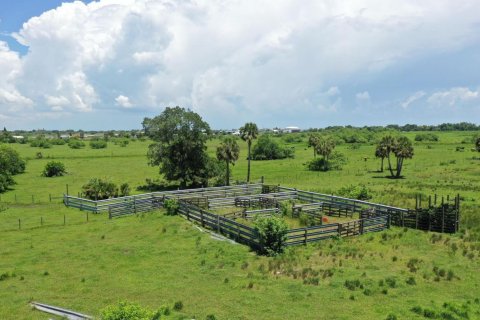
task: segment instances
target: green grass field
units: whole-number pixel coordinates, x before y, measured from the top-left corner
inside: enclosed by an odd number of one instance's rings
[[[118,184],[128,182],[133,188],[144,183],[146,178],[158,178],[158,169],[147,165],[146,153],[148,142],[132,142],[125,148],[111,144],[104,150],[81,149],[74,150],[62,145],[47,149],[32,148],[27,145],[12,145],[28,160],[26,173],[14,177],[17,183],[11,191],[1,195],[0,233],[0,319],[47,319],[46,315],[29,309],[28,302],[32,300],[60,306],[96,316],[104,306],[126,299],[154,309],[164,305],[172,306],[177,301],[183,301],[184,309],[172,313],[171,318],[205,319],[211,313],[218,319],[386,319],[390,315],[403,319],[425,319],[433,311],[442,319],[463,319],[480,319],[480,258],[478,194],[480,178],[480,160],[472,160],[479,154],[470,151],[470,146],[459,143],[472,132],[438,133],[440,142],[415,144],[415,157],[405,162],[404,179],[394,180],[385,178],[386,173],[378,173],[379,161],[373,157],[374,146],[362,145],[356,150],[345,144],[335,148],[347,156],[348,162],[341,171],[309,172],[303,165],[313,157],[313,152],[303,143],[290,144],[295,148],[295,159],[252,162],[252,177],[257,180],[264,176],[265,182],[327,193],[336,193],[341,187],[362,183],[372,190],[373,201],[405,207],[413,207],[415,194],[462,195],[461,233],[450,236],[393,228],[387,232],[347,239],[326,241],[313,245],[294,248],[275,258],[257,256],[244,246],[214,239],[180,217],[163,216],[162,211],[111,220],[104,215],[89,215],[87,223],[86,213],[64,207],[57,198],[64,193],[68,183],[70,194],[76,194],[91,177],[108,177]],[[57,178],[41,178],[42,168],[51,158],[65,163],[68,175]],[[246,174],[246,146],[242,141],[240,159],[233,169],[233,180],[244,181]],[[209,151],[213,154],[218,140],[209,142]],[[465,146],[465,152],[455,152],[457,146]],[[43,159],[35,159],[36,152],[42,152]]]

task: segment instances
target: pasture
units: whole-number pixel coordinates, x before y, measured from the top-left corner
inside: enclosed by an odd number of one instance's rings
[[[26,173],[14,177],[17,183],[11,191],[1,195],[0,234],[0,318],[44,319],[46,315],[29,310],[28,301],[33,300],[61,306],[94,315],[107,305],[126,299],[154,309],[164,305],[172,307],[177,300],[185,306],[168,317],[205,319],[209,315],[215,315],[216,319],[319,319],[388,319],[423,319],[433,311],[440,318],[442,312],[453,319],[480,318],[480,261],[480,220],[478,190],[480,183],[480,162],[478,153],[470,151],[470,146],[460,143],[473,132],[440,132],[440,142],[415,143],[415,157],[405,162],[404,179],[392,180],[384,177],[388,174],[377,172],[381,160],[374,158],[374,146],[342,144],[335,148],[349,159],[341,171],[317,172],[308,171],[304,164],[314,157],[312,150],[306,147],[306,141],[287,144],[295,149],[295,159],[252,162],[252,177],[256,182],[265,176],[265,182],[331,194],[348,185],[365,184],[371,191],[372,201],[402,207],[415,207],[415,194],[447,196],[461,193],[461,232],[455,235],[443,235],[399,228],[354,238],[326,240],[313,245],[289,248],[286,253],[274,258],[258,256],[245,246],[217,240],[178,216],[164,216],[160,211],[112,220],[101,214],[87,217],[85,212],[65,208],[58,198],[68,189],[74,196],[91,177],[106,177],[119,184],[128,182],[136,194],[135,187],[145,183],[145,179],[158,177],[158,168],[147,166],[146,152],[149,142],[135,141],[124,147],[109,144],[107,149],[71,149],[66,145],[43,149],[17,144],[12,145],[28,160]],[[68,172],[67,176],[52,178],[41,177],[41,173],[46,163],[53,159],[63,162]],[[246,144],[239,142],[241,149],[240,158],[233,168],[232,180],[244,181],[246,176]],[[209,151],[213,156],[218,139],[209,142]],[[465,152],[456,151],[457,146],[465,146]],[[42,152],[43,159],[36,159],[36,152]],[[412,141],[415,133],[408,133]]]

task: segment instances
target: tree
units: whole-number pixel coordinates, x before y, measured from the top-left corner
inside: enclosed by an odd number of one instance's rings
[[[330,155],[333,151],[335,147],[335,142],[333,138],[329,136],[318,136],[318,139],[316,147],[316,152],[321,155],[322,155],[324,162],[324,171],[327,171],[328,167],[328,159]]]
[[[288,227],[287,223],[280,217],[272,216],[274,217],[257,216],[254,221],[254,228],[259,238],[259,242],[263,253],[273,256],[283,252],[285,243],[287,239],[287,235]]]
[[[12,177],[13,176],[24,172],[26,164],[24,160],[20,158],[19,153],[15,150],[7,146],[0,145],[0,192],[5,192],[9,187],[15,183]]]
[[[250,182],[251,163],[251,149],[252,141],[258,137],[258,128],[256,124],[251,122],[249,122],[244,125],[244,126],[240,128],[240,133],[241,139],[247,142],[248,148],[248,160],[247,179],[247,183]]]
[[[396,158],[396,171],[395,178],[400,178],[401,176],[401,172],[403,167],[403,163],[404,159],[410,159],[412,158],[414,154],[414,150],[411,142],[407,137],[403,136],[397,139],[394,145],[393,152],[395,154]]]
[[[238,160],[239,156],[240,149],[235,138],[231,136],[226,136],[221,143],[217,148],[216,152],[217,160],[226,162],[226,185],[229,186],[230,184],[230,171],[229,166],[230,164],[234,165],[236,160]]]
[[[375,155],[379,158],[382,154],[388,161],[388,167],[390,174],[391,178],[400,178],[403,167],[403,163],[405,159],[409,159],[413,157],[413,147],[411,142],[408,138],[403,136],[399,137],[394,137],[387,135],[382,138],[378,144]],[[391,159],[390,155],[393,153],[396,158],[396,168],[392,167]],[[378,156],[376,155],[378,150]]]
[[[45,177],[50,177],[63,176],[66,172],[65,165],[61,162],[55,161],[51,161],[46,164],[46,165],[42,174]]]
[[[377,147],[383,149],[383,151],[386,155],[386,156],[388,163],[388,168],[392,177],[394,176],[393,169],[391,163],[390,155],[392,152],[396,142],[396,139],[390,135],[387,135],[382,138],[379,143]]]
[[[388,156],[387,151],[387,150],[383,145],[379,144],[378,144],[375,151],[375,157],[379,158],[381,159],[381,163],[380,172],[383,172],[384,170],[384,159]]]
[[[480,152],[480,137],[477,137],[475,141],[475,148],[477,152]]]
[[[290,158],[294,158],[294,149],[289,147],[284,147],[280,146],[277,142],[270,137],[270,135],[265,134],[260,137],[255,145],[252,150],[250,158],[254,160],[272,160]]]
[[[149,146],[148,154],[149,164],[153,166],[159,166],[160,173],[164,174],[165,179],[171,181],[179,181],[181,187],[208,185],[209,174],[208,170],[210,159],[207,154],[206,149],[206,143],[212,134],[209,125],[196,113],[177,106],[173,108],[167,107],[160,115],[153,118],[154,119],[145,118],[142,124],[147,135],[156,142]]]
[[[309,135],[308,143],[308,147],[312,147],[313,148],[314,158],[316,158],[316,149],[319,141],[319,137],[318,134],[314,133],[313,133]]]

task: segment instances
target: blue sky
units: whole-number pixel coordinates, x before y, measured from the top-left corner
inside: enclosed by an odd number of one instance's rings
[[[215,128],[236,128],[250,120],[264,127],[295,125],[304,128],[337,125],[433,124],[464,121],[480,123],[480,1],[427,0],[423,1],[353,0],[340,2],[305,0],[300,7],[297,1],[260,0],[255,2],[226,0],[207,1],[127,0],[104,0],[63,3],[51,0],[0,1],[0,124],[10,129],[121,129],[138,128],[143,118],[157,115],[167,106],[179,105],[196,111]]]

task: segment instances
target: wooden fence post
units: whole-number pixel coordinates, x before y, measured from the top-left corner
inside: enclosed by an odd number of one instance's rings
[[[201,215],[201,223],[202,227],[205,227],[204,220],[204,214],[202,210],[200,211]]]
[[[89,212],[87,209],[86,214],[86,220],[88,223],[89,219]]]
[[[64,213],[64,227],[66,224],[66,215]]]
[[[445,208],[446,207],[442,206],[442,221],[441,232],[444,233],[445,219]]]
[[[387,228],[390,229],[391,221],[391,216],[389,213],[387,216]]]
[[[112,219],[111,208],[111,206],[108,206],[109,219]]]
[[[221,216],[217,215],[217,232],[220,233],[221,232],[220,229],[220,217]]]
[[[359,233],[361,236],[364,232],[364,219],[360,219],[359,222]]]
[[[19,230],[21,230],[21,219],[18,219]]]
[[[308,244],[307,243],[307,232],[308,232],[307,228],[304,228],[304,245]]]

